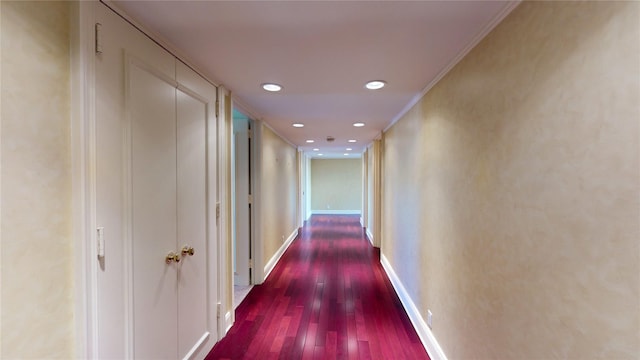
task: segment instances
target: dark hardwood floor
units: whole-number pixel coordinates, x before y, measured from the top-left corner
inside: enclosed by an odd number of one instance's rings
[[[237,309],[235,323],[227,335],[208,354],[207,359],[429,359],[401,304],[379,262],[379,251],[371,246],[365,237],[358,216],[344,215],[314,215],[285,253],[264,284],[254,287]]]

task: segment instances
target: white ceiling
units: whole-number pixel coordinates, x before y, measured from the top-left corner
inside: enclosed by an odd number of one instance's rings
[[[309,151],[316,146],[324,154],[341,156],[349,146],[356,155],[422,95],[427,88],[445,72],[515,6],[513,2],[493,1],[112,1],[109,5],[114,5],[165,43],[204,75],[230,89],[238,103],[250,116],[263,120],[279,134],[301,149]],[[384,89],[373,91],[363,88],[366,81],[384,79],[388,84]],[[285,88],[279,93],[266,93],[259,85],[266,82],[276,82]],[[363,122],[367,125],[358,129],[351,125],[355,122]],[[294,122],[305,123],[305,128],[292,128]],[[335,142],[327,143],[326,136],[335,136]],[[315,139],[315,144],[306,144],[305,139]],[[358,143],[348,144],[347,139],[356,139]]]

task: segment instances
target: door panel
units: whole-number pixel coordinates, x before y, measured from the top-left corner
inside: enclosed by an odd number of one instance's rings
[[[175,87],[130,61],[128,102],[131,119],[132,139],[132,161],[133,287],[134,356],[138,359],[177,358],[177,292],[176,263],[167,264],[164,257],[171,251],[176,251],[176,154]]]
[[[195,250],[193,255],[184,255],[180,266],[178,283],[179,289],[178,294],[179,358],[183,358],[208,335],[207,280],[206,271],[207,240],[206,221],[206,134],[207,104],[183,91],[177,90],[177,109],[178,119],[177,126],[178,186],[177,190],[178,206],[178,248],[191,247]]]
[[[234,121],[235,149],[235,236],[235,262],[234,285],[250,285],[249,261],[250,257],[250,221],[249,204],[248,199],[250,192],[249,165],[250,167],[249,156],[248,120],[243,119]]]

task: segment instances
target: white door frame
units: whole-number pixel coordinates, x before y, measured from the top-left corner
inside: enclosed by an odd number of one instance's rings
[[[251,222],[251,215],[249,197],[253,190],[251,184],[252,176],[249,176],[252,171],[249,149],[251,148],[250,141],[252,126],[252,122],[250,118],[233,119],[233,132],[234,136],[232,150],[232,179],[231,183],[232,189],[232,209],[234,216],[232,218],[232,242],[233,248],[232,255],[234,274],[234,286],[241,282],[243,286],[253,284],[250,263],[253,245]],[[236,175],[240,171],[248,177],[242,179],[245,184],[239,183]],[[243,129],[236,129],[236,125],[241,121]],[[240,244],[238,234],[240,233],[244,234],[247,236],[240,238]],[[242,195],[238,192],[246,190]],[[243,252],[238,252],[240,248]],[[240,169],[237,165],[241,165]],[[234,307],[238,305],[234,303]]]
[[[251,183],[250,183],[252,198],[250,222],[251,232],[250,246],[251,248],[251,258],[253,263],[250,281],[251,285],[261,284],[264,280],[264,267],[262,257],[262,241],[260,228],[261,224],[260,213],[260,203],[262,163],[261,156],[262,130],[263,124],[258,118],[253,111],[232,96],[232,101],[229,114],[232,114],[233,108],[237,109],[248,117],[251,127],[250,131],[251,135],[251,158],[250,162],[251,170]],[[235,184],[235,171],[231,170],[231,185]],[[231,131],[229,141],[231,150],[234,146],[232,140],[233,132]],[[230,188],[231,198],[234,198],[234,190]],[[229,239],[228,247],[232,247],[232,238]],[[232,208],[230,214],[235,214],[235,208]],[[235,231],[235,224],[233,224],[232,231]],[[231,159],[232,165],[236,162]],[[234,122],[231,117],[230,122]]]
[[[71,82],[72,112],[71,127],[72,185],[73,233],[75,253],[74,272],[75,288],[74,297],[75,319],[75,351],[78,358],[98,358],[97,320],[97,274],[96,269],[98,265],[96,254],[96,233],[91,230],[96,228],[96,214],[95,210],[96,198],[96,171],[89,164],[94,163],[96,155],[95,148],[96,144],[95,133],[96,124],[95,111],[95,66],[94,49],[95,41],[94,34],[91,30],[95,25],[94,2],[73,2],[71,6]]]
[[[231,151],[233,133],[232,128],[232,113],[233,105],[230,92],[222,86],[218,86],[217,110],[218,118],[217,124],[218,128],[217,154],[218,184],[216,209],[218,225],[218,255],[217,259],[218,281],[218,297],[217,301],[218,313],[218,335],[219,339],[225,336],[235,319],[233,308],[233,277],[231,253],[232,215],[232,162]]]
[[[252,180],[251,182],[253,199],[252,204],[251,224],[252,230],[252,255],[253,261],[252,276],[253,284],[261,284],[265,281],[265,276],[263,256],[262,217],[261,199],[262,159],[262,138],[264,125],[262,121],[254,119],[251,124],[252,128],[251,132],[252,136],[251,146],[252,172]]]
[[[305,182],[307,174],[306,173],[306,168],[307,156],[303,150],[298,149],[297,154],[298,195],[297,213],[298,217],[297,216],[298,227],[304,226],[304,222],[307,216],[306,209],[306,201],[307,203]]]
[[[304,163],[305,183],[304,183],[306,203],[305,204],[305,219],[303,220],[308,220],[312,214],[311,209],[311,195],[312,197],[311,188],[311,158],[306,156]]]

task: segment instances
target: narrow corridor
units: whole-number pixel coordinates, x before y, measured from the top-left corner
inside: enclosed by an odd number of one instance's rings
[[[395,359],[429,359],[401,304],[379,262],[379,251],[371,246],[365,237],[357,215],[313,215],[298,237],[285,253],[264,284],[254,287],[236,311],[236,320],[226,337],[221,340],[208,355],[207,359]]]

